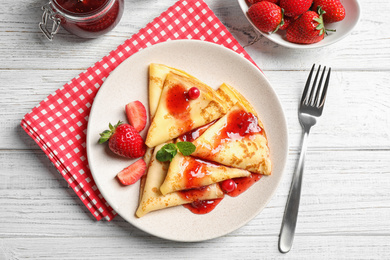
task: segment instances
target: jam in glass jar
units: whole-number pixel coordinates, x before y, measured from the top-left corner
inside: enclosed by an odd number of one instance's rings
[[[119,22],[122,16],[124,7],[124,0],[50,0],[47,4],[42,7],[43,11],[42,21],[39,25],[41,30],[49,40],[52,40],[54,35],[56,34],[61,26],[68,31],[73,34],[83,38],[95,38],[108,32],[114,28]]]

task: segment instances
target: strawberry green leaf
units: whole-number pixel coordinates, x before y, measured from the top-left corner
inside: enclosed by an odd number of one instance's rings
[[[111,135],[111,131],[110,130],[106,130],[101,133],[100,134],[100,138],[98,142],[100,144],[104,143],[104,142],[108,141]]]
[[[123,123],[123,122],[119,120],[117,124],[113,126],[110,122],[109,125],[109,130],[106,130],[101,133],[100,134],[100,139],[98,141],[99,144],[101,144],[107,141],[108,141],[115,131],[117,127]]]
[[[322,8],[319,4],[317,11],[317,13],[321,16],[326,13],[326,11],[322,9]]]

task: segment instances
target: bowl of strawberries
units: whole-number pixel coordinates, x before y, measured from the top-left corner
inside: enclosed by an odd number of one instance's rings
[[[265,37],[274,42],[285,47],[306,49],[326,46],[341,40],[351,32],[358,22],[360,17],[360,7],[357,0],[238,0],[240,6],[247,19],[256,30]]]

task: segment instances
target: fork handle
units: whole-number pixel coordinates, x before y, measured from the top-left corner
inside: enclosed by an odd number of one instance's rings
[[[307,143],[310,129],[305,129],[303,136],[301,152],[296,170],[294,174],[286,207],[283,219],[282,224],[279,241],[279,251],[283,253],[289,252],[292,246],[295,232],[299,207],[301,192],[301,188],[303,176],[305,158],[307,147]]]

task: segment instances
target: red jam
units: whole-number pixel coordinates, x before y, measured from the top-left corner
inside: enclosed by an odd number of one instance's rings
[[[222,198],[217,198],[219,199],[207,200],[199,200],[192,202],[194,203],[184,204],[183,206],[191,211],[192,213],[197,214],[206,214],[210,212],[221,202]]]
[[[108,2],[108,0],[56,0],[57,4],[61,6],[63,8],[71,12],[76,13],[86,13],[94,11],[100,8]]]
[[[189,100],[187,96],[185,87],[181,85],[175,85],[168,90],[167,94],[167,98],[166,102],[168,111],[172,115],[177,119],[181,121],[180,126],[181,127],[180,132],[187,132],[193,127],[193,122],[190,117],[190,104]]]
[[[215,120],[205,125],[192,130],[188,132],[187,132],[179,137],[177,138],[181,141],[192,142],[205,132],[210,126],[214,124],[217,120]]]
[[[54,0],[52,3],[53,10],[57,11],[57,16],[61,20],[60,24],[63,28],[72,33],[83,38],[95,38],[106,33],[114,28],[119,22],[122,16],[124,7],[124,0]]]
[[[252,113],[241,110],[236,110],[229,114],[226,126],[224,128],[221,132],[220,139],[239,139],[243,137],[261,132],[261,128],[258,124],[257,117],[252,114]]]
[[[248,189],[255,183],[261,179],[262,175],[258,174],[253,174],[253,172],[250,176],[246,177],[236,178],[232,179],[235,183],[236,184],[236,188],[232,191],[231,192],[227,192],[226,194],[232,197],[236,197],[244,192]]]
[[[221,148],[219,146],[224,143],[249,137],[252,135],[259,133],[264,134],[264,132],[258,124],[258,120],[256,116],[249,112],[242,110],[235,110],[228,115],[227,122],[223,129],[221,129],[218,138],[214,139],[213,149],[211,153],[211,156],[219,152]]]
[[[247,177],[236,178],[232,179],[235,183],[236,187],[233,191],[229,192],[223,191],[228,195],[232,197],[236,197],[238,196],[250,188],[254,184],[262,178],[262,175],[258,174],[252,174]],[[195,200],[194,202],[187,204],[182,205],[193,213],[198,214],[206,214],[210,212],[221,202],[223,198],[217,198],[219,199],[205,200]],[[192,194],[186,197],[187,199],[192,198],[197,198],[193,195],[200,197],[202,192],[204,192],[204,188],[202,189],[195,189],[179,192],[182,194]],[[183,195],[181,196],[187,196]]]
[[[184,117],[186,113],[189,109],[189,99],[187,98],[186,91],[185,87],[181,85],[175,85],[168,90],[167,95],[167,108],[170,113],[171,114],[176,117]]]
[[[192,203],[184,204],[183,206],[188,209],[192,212],[196,214],[204,214],[208,213],[214,209],[222,199],[222,198],[215,199],[211,200],[202,200],[198,199],[201,198],[204,194],[205,193],[209,192],[209,188],[208,186],[196,189],[192,189],[180,191],[178,192],[181,197],[189,201],[193,201]]]
[[[201,182],[206,176],[210,174],[207,170],[206,166],[207,167],[211,167],[216,166],[216,164],[209,162],[207,162],[203,160],[191,158],[191,159],[186,160],[185,165],[185,169],[183,172],[183,177],[186,181],[186,188],[189,189],[201,186]]]
[[[220,132],[219,138],[214,142],[214,150],[221,144],[229,140],[235,140],[250,136],[258,133],[265,134],[261,127],[259,126],[257,117],[251,113],[241,110],[236,110],[229,114],[226,125]],[[183,194],[197,192],[198,195],[204,191],[201,189],[190,189],[193,187],[199,186],[200,179],[208,174],[202,166],[202,163],[208,163],[212,165],[217,165],[212,163],[197,159],[192,160],[188,160],[182,176],[187,180],[187,187],[189,190],[180,192]],[[224,193],[235,198],[247,190],[254,184],[261,179],[262,175],[258,174],[251,174],[251,176],[231,179],[234,183],[234,189],[225,189],[221,186]],[[211,200],[202,200],[196,199],[194,202],[182,205],[193,213],[198,214],[205,214],[210,212],[220,203],[223,198]],[[214,122],[186,133],[179,137],[180,140],[192,142],[211,126]],[[184,100],[188,101],[187,98],[182,98],[181,96],[182,101],[179,101],[177,105],[173,105],[172,111],[179,110],[180,104],[185,104]],[[194,198],[191,194],[190,198]]]
[[[209,187],[207,186],[203,186],[203,187],[195,189],[190,189],[186,190],[178,191],[179,195],[184,199],[191,201],[198,200],[202,197],[204,193],[209,192]]]

